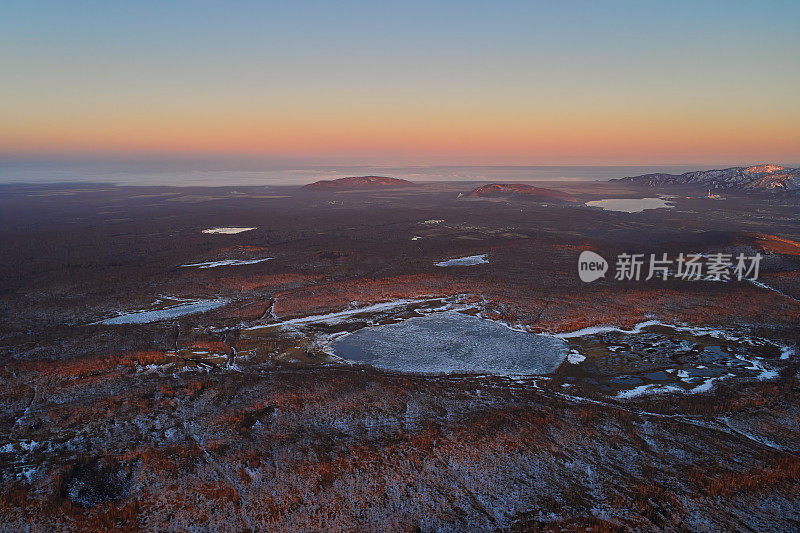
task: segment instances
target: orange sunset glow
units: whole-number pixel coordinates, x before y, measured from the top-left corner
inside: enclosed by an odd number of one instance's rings
[[[739,40],[737,22],[771,18],[769,9],[756,13],[726,13],[729,25],[705,26],[702,12],[658,12],[653,8],[631,8],[627,25],[603,12],[526,8],[509,19],[504,12],[481,9],[449,13],[450,19],[411,20],[403,10],[363,9],[360,21],[321,11],[311,20],[290,9],[251,8],[250,19],[219,13],[220,25],[211,24],[212,17],[167,11],[157,21],[136,10],[123,14],[104,8],[85,17],[59,12],[75,20],[52,25],[59,11],[20,10],[18,23],[28,22],[31,33],[7,27],[6,35],[16,35],[16,48],[0,52],[0,64],[6,73],[0,101],[0,153],[5,155],[143,153],[240,154],[395,163],[533,164],[654,163],[706,163],[778,160],[787,163],[798,157],[800,106],[796,97],[797,69],[776,70],[798,47],[796,32],[773,32],[770,40]],[[560,34],[553,25],[570,24],[576,31]],[[657,28],[648,24],[652,16],[662,21]]]
[[[552,160],[575,158],[576,146],[584,158],[603,161],[626,160],[642,162],[647,159],[669,161],[702,158],[702,154],[772,160],[791,153],[800,143],[800,131],[792,125],[767,119],[732,117],[709,118],[657,116],[643,117],[562,116],[532,113],[513,117],[443,113],[390,116],[361,114],[346,116],[266,116],[262,118],[234,116],[117,116],[112,118],[76,117],[71,122],[23,124],[0,136],[0,142],[8,150],[31,152],[38,150],[58,152],[105,151],[163,151],[192,153],[217,152],[295,155],[379,154],[400,159],[420,155],[436,159],[448,157],[486,162],[500,158],[511,163],[529,161],[531,156]]]

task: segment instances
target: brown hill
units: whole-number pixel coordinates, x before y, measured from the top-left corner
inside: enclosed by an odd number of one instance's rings
[[[493,183],[476,188],[467,195],[469,197],[514,197],[542,201],[550,201],[577,202],[576,198],[568,194],[555,190],[522,184],[507,184]]]
[[[303,189],[308,190],[329,190],[333,189],[340,190],[350,190],[355,189],[378,188],[403,187],[414,186],[413,182],[407,180],[396,178],[380,176],[357,176],[355,177],[347,177],[331,180],[321,180],[304,186]]]

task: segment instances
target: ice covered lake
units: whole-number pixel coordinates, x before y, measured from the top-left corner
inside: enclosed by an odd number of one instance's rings
[[[465,266],[473,266],[488,263],[488,254],[477,255],[469,256],[447,260],[435,263],[435,266],[440,267]]]
[[[633,199],[605,199],[587,202],[585,205],[592,207],[599,207],[605,210],[630,213],[641,212],[645,210],[665,208],[671,208],[675,206],[660,198],[637,198]]]
[[[228,303],[228,299],[220,298],[216,299],[186,300],[176,305],[170,305],[170,301],[166,302],[159,300],[156,301],[157,308],[148,310],[144,310],[121,314],[101,321],[97,324],[110,325],[140,324],[156,322],[193,314],[202,313],[221,307]]]
[[[181,268],[190,267],[194,267],[202,269],[214,268],[226,266],[233,266],[257,264],[271,260],[271,256],[266,258],[245,260],[223,260],[179,265]]]
[[[202,230],[202,233],[207,234],[225,234],[227,235],[236,234],[257,229],[256,227],[215,227],[211,228]]]
[[[550,336],[534,334],[516,330],[497,322],[452,311],[445,311],[407,319],[397,323],[364,328],[346,335],[334,343],[332,347],[336,355],[350,362],[369,364],[377,368],[407,372],[432,374],[461,373],[507,375],[550,374],[563,362],[569,352],[567,341]]]

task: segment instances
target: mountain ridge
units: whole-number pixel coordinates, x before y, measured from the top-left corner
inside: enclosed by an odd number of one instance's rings
[[[732,191],[753,191],[778,193],[787,192],[800,192],[800,168],[790,168],[772,164],[762,164],[746,167],[742,166],[722,169],[692,171],[681,174],[653,173],[626,177],[609,181],[617,181],[633,183],[656,187],[672,185],[701,185],[715,190]]]

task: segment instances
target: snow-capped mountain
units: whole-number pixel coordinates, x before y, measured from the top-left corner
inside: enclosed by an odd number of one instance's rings
[[[734,167],[725,169],[687,172],[679,175],[662,173],[655,173],[622,178],[616,181],[623,181],[646,185],[654,187],[669,185],[696,185],[710,188],[716,190],[749,190],[779,192],[800,191],[800,168],[789,168],[772,164],[765,164],[747,167]]]

